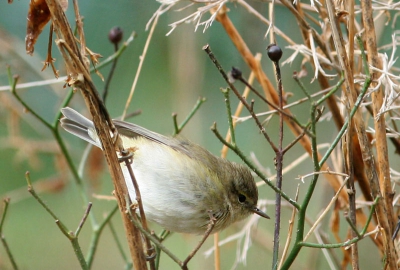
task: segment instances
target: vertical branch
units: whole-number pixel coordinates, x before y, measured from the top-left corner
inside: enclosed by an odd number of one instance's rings
[[[275,74],[278,86],[278,105],[280,110],[282,111],[284,102],[283,99],[283,91],[279,61],[282,55],[282,51],[276,44],[270,44],[267,49],[269,58],[273,61],[274,66],[275,70]],[[281,194],[276,192],[275,205],[275,217],[274,240],[273,256],[272,265],[272,269],[277,269],[278,265],[279,250],[279,246],[281,214]],[[276,185],[278,189],[282,190],[282,181],[283,159],[283,121],[284,115],[281,113],[279,113],[279,137],[278,146],[276,150],[275,149],[276,158],[275,162],[277,174],[276,181]]]
[[[356,214],[356,191],[354,183],[355,179],[354,174],[354,168],[352,160],[353,160],[353,139],[352,141],[353,133],[353,128],[352,121],[350,121],[350,124],[346,134],[343,138],[342,143],[342,149],[344,165],[345,173],[350,176],[346,184],[348,196],[349,196],[349,210],[348,217],[350,221],[350,224],[357,225]],[[352,264],[353,270],[359,269],[358,252],[358,244],[356,243],[351,246],[352,260]],[[352,239],[357,236],[355,230],[351,230],[350,234]]]
[[[345,151],[343,151],[344,159],[343,157],[344,163],[345,173],[350,176],[347,182],[347,190],[349,197],[349,218],[351,223],[355,226],[357,225],[356,212],[356,191],[354,183],[355,182],[354,165],[353,161],[354,157],[353,151],[355,145],[353,140],[354,132],[354,125],[353,121],[350,121],[349,126],[347,130],[346,136],[344,137],[345,141],[342,145]],[[349,11],[348,22],[348,62],[349,68],[354,74],[354,64],[353,60],[354,56],[354,49],[355,27],[354,1],[350,0],[346,3]],[[352,266],[353,270],[358,270],[359,268],[358,243],[356,243],[351,246],[351,254]],[[356,237],[357,231],[351,229],[350,233],[352,238]],[[350,114],[350,108],[347,107],[347,113]],[[354,82],[350,85],[354,88]]]
[[[58,40],[56,42],[63,57],[66,65],[69,76],[68,83],[76,88],[80,89],[83,95],[86,104],[93,117],[93,121],[101,143],[115,189],[116,198],[121,212],[125,229],[126,235],[135,269],[147,269],[145,257],[142,248],[142,239],[139,230],[131,223],[129,217],[125,212],[126,200],[128,193],[120,165],[118,161],[116,150],[122,151],[121,143],[115,131],[115,129],[97,91],[94,86],[82,55],[80,53],[71,29],[64,13],[58,1],[54,0],[46,0],[56,32]],[[114,134],[114,138],[111,138],[111,134]],[[78,18],[80,15],[76,10]]]
[[[392,208],[392,203],[394,194],[391,187],[389,162],[388,155],[386,132],[385,115],[379,113],[383,103],[383,92],[384,90],[381,85],[377,90],[372,92],[372,104],[374,119],[377,159],[379,171],[379,181],[384,203],[386,204],[387,216],[389,224],[391,235],[394,227],[395,219]],[[376,68],[381,68],[382,65],[378,56],[375,29],[373,18],[373,11],[371,1],[367,0],[368,1],[361,1],[362,11],[362,17],[365,29],[365,41],[369,65]],[[372,70],[371,77],[372,81],[371,85],[374,89],[377,84],[376,80],[381,75],[377,72]]]
[[[392,192],[390,180],[390,173],[386,135],[386,128],[384,114],[378,114],[383,102],[383,89],[381,87],[372,93],[372,103],[374,119],[377,157],[379,178],[377,179],[378,175],[374,180],[374,188],[371,183],[372,192],[374,197],[380,195],[384,198],[378,203],[377,212],[379,221],[384,231],[384,236],[385,251],[387,258],[386,262],[390,269],[397,269],[398,265],[398,257],[391,237],[393,233],[395,219],[392,206],[393,197],[394,193]],[[365,29],[365,40],[368,57],[368,62],[370,66],[379,68],[381,65],[378,57],[376,39],[375,28],[373,18],[373,12],[371,0],[365,0],[361,1],[362,17]],[[378,72],[372,72],[371,76],[372,80],[372,86],[376,85],[375,79],[379,77]],[[379,179],[379,183],[375,182]]]

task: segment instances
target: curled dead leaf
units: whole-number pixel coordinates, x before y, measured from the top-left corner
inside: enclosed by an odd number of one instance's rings
[[[50,11],[45,1],[46,0],[30,0],[29,8],[27,16],[27,31],[25,40],[26,46],[26,53],[32,55],[34,51],[34,46],[40,34],[51,18]],[[60,0],[58,1],[64,12],[68,7],[68,0]],[[13,1],[9,0],[9,4]]]
[[[34,46],[38,37],[50,19],[50,12],[48,6],[44,0],[31,0],[29,6],[27,18],[27,32],[25,40],[26,46],[26,53],[32,55],[34,51]]]

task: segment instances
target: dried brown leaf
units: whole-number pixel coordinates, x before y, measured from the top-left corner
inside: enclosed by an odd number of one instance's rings
[[[31,55],[33,54],[36,41],[43,29],[50,20],[50,12],[45,0],[31,0],[29,6],[27,17],[27,32],[25,40],[26,44],[26,52]]]

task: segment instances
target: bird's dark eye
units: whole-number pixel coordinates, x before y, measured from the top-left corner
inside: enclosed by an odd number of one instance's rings
[[[238,199],[238,200],[240,203],[244,203],[246,200],[246,196],[242,194],[239,194]]]

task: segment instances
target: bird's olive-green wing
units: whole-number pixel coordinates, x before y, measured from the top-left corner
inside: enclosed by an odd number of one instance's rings
[[[182,138],[179,140],[175,138],[169,137],[153,132],[142,127],[134,124],[123,121],[117,120],[113,120],[114,123],[120,135],[128,137],[133,138],[140,136],[157,143],[163,144],[172,148],[176,150],[184,153],[190,156],[190,144],[187,140]]]

